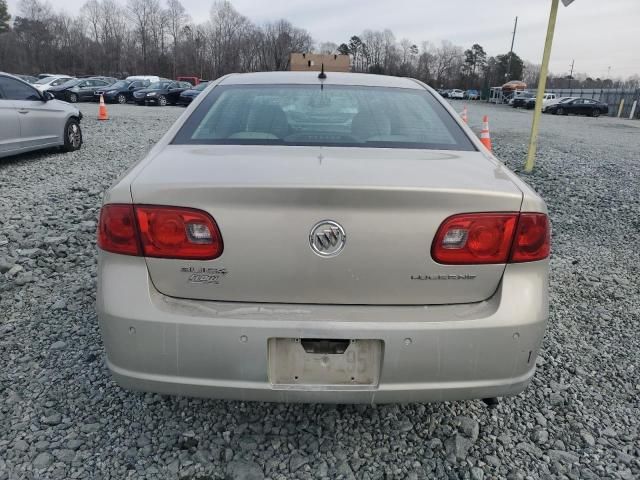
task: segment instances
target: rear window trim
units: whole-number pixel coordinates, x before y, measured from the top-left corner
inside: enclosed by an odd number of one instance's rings
[[[430,97],[430,101],[435,104],[434,112],[442,121],[449,132],[457,143],[455,145],[434,143],[398,142],[391,142],[379,141],[363,143],[325,142],[286,142],[282,140],[256,139],[194,139],[190,138],[200,122],[208,112],[222,92],[228,89],[249,89],[257,87],[270,88],[279,88],[286,87],[297,88],[313,86],[309,84],[283,83],[274,83],[268,84],[257,83],[253,84],[219,84],[215,85],[181,126],[170,142],[173,145],[232,145],[325,147],[358,148],[379,148],[425,150],[478,151],[478,149],[461,125],[457,122],[449,111],[431,91],[419,84],[419,88],[410,88],[390,86],[348,85],[339,84],[327,85],[323,88],[366,89],[387,89],[402,90],[410,92],[419,92]]]

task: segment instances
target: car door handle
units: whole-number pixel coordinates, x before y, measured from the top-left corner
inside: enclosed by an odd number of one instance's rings
[[[25,114],[29,113],[29,110],[27,109],[17,109],[18,113]]]

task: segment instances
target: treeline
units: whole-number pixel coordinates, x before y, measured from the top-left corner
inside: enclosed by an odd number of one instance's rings
[[[75,17],[55,12],[44,0],[20,0],[19,13],[10,25],[0,29],[0,70],[29,74],[41,73],[96,74],[120,76],[128,74],[152,74],[170,77],[178,75],[195,75],[205,78],[216,78],[227,73],[266,70],[287,70],[290,52],[310,52],[314,43],[308,32],[282,20],[258,26],[236,11],[229,1],[215,2],[211,8],[209,20],[199,24],[193,23],[179,0],[166,0],[165,5],[158,0],[126,0],[126,4],[113,0],[88,0]],[[6,0],[0,0],[0,13],[4,4]]]
[[[333,43],[320,44],[320,50],[324,53],[338,52],[352,55],[354,71],[403,76],[410,76],[421,80],[436,88],[474,88],[480,90],[494,86],[499,86],[510,80],[523,80],[530,86],[537,86],[539,80],[540,66],[527,62],[512,52],[490,57],[481,45],[475,44],[466,49],[444,40],[438,47],[429,42],[422,42],[421,47],[404,38],[398,42],[390,30],[378,31],[365,30],[361,35],[352,36],[348,42],[337,45]],[[585,74],[575,74],[574,76],[549,74],[547,82],[548,88],[640,88],[640,76],[634,75],[625,80],[593,78]]]
[[[353,71],[415,77],[437,88],[485,89],[512,79],[521,79],[531,86],[538,84],[539,67],[522,59],[515,53],[490,56],[479,43],[465,48],[444,40],[438,46],[426,41],[419,45],[407,39],[398,40],[390,30],[379,31],[367,30],[339,44],[328,42],[315,45],[309,33],[284,19],[258,26],[235,10],[228,0],[214,1],[207,22],[194,23],[179,0],[88,0],[75,16],[55,12],[45,0],[20,0],[18,14],[11,21],[6,8],[6,0],[0,0],[0,70],[29,74],[47,72],[77,75],[96,74],[119,76],[130,74],[153,74],[174,78],[178,75],[194,75],[210,79],[232,72],[287,70],[291,52],[313,52],[350,54]],[[636,75],[625,81],[595,78],[579,75],[570,79],[565,75],[549,75],[548,88],[639,88],[640,78]]]
[[[526,67],[523,61],[516,53],[493,56],[489,56],[483,47],[477,43],[466,49],[444,40],[439,46],[423,41],[420,47],[407,39],[397,40],[390,30],[379,31],[365,30],[361,35],[352,36],[348,42],[335,46],[331,44],[322,44],[320,48],[324,53],[334,48],[337,52],[353,56],[353,71],[415,77],[437,88],[482,88],[490,85],[501,84],[510,79],[520,79]]]

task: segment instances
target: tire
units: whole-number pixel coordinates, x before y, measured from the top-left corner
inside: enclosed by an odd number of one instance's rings
[[[561,107],[556,110],[556,111],[558,115],[565,115],[565,111],[563,107],[562,109]]]
[[[61,149],[65,152],[70,152],[78,150],[81,148],[83,141],[82,136],[82,132],[78,120],[74,118],[69,119],[65,125],[63,139],[64,137],[64,144]]]
[[[120,104],[126,104],[127,102],[127,97],[123,94],[118,94],[116,98],[117,103]]]
[[[161,94],[158,98],[157,102],[159,106],[166,106],[168,102],[166,96],[162,95]]]
[[[592,110],[591,115],[593,117],[599,117],[601,114],[600,109],[596,109],[598,108]]]
[[[69,102],[72,103],[77,103],[79,99],[77,94],[73,93],[72,92],[69,96]]]

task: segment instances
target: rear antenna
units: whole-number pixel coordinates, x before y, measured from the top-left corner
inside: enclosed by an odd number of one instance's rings
[[[327,77],[324,71],[324,63],[322,63],[321,66],[321,71],[319,75],[318,76],[319,79],[323,80],[327,78]]]

